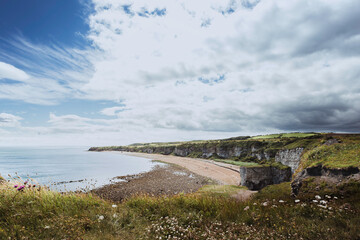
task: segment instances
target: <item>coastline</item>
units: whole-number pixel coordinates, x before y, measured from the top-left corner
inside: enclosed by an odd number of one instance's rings
[[[145,158],[165,163],[164,165],[155,167],[150,171],[132,175],[120,176],[113,178],[121,181],[110,184],[91,190],[91,192],[105,199],[118,202],[139,194],[143,194],[153,196],[159,196],[164,195],[169,196],[184,193],[194,193],[204,186],[209,185],[232,185],[239,186],[240,180],[239,167],[228,164],[220,164],[211,160],[207,160],[183,157],[169,155],[151,154],[128,152],[115,152],[119,154]],[[245,189],[241,189],[231,196],[239,200],[247,200],[257,191],[252,191]]]
[[[213,161],[209,160],[195,158],[181,157],[170,155],[152,154],[133,152],[117,152],[120,154],[151,159],[151,160],[163,162],[176,165],[186,169],[201,176],[209,178],[219,182],[220,184],[227,185],[239,185],[241,180],[239,171],[240,167],[228,164],[222,163],[217,163]]]
[[[113,183],[89,191],[104,199],[110,200],[114,202],[119,202],[124,200],[133,196],[145,194],[151,196],[169,196],[182,193],[184,194],[197,192],[202,187],[206,185],[211,185],[218,184],[218,182],[212,180],[189,171],[181,167],[174,165],[165,164],[156,166],[150,171],[133,175],[121,176],[113,178],[122,181]]]

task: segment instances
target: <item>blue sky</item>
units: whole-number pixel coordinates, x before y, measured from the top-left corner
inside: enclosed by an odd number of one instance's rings
[[[315,0],[311,1],[210,0],[199,1],[181,0],[172,2],[161,0],[118,1],[114,0],[1,0],[0,5],[0,145],[116,145],[137,142],[206,139],[280,132],[311,131],[360,132],[360,80],[360,36],[360,3],[354,0],[336,1]]]
[[[29,1],[21,0],[1,0],[0,17],[0,31],[1,37],[6,39],[11,38],[15,35],[21,34],[29,40],[33,42],[48,44],[54,41],[69,46],[78,46],[86,43],[86,40],[83,36],[89,31],[89,27],[86,22],[87,16],[89,10],[83,4],[76,0],[33,0]]]

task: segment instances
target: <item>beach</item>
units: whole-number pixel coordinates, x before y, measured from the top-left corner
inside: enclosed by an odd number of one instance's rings
[[[144,194],[152,196],[171,195],[175,195],[181,193],[192,193],[197,191],[202,187],[206,185],[239,185],[240,181],[239,167],[228,164],[218,163],[210,160],[180,157],[169,155],[152,154],[128,152],[118,152],[122,154],[133,156],[159,161],[165,164],[154,167],[151,171],[133,175],[121,176],[113,178],[121,181],[92,190],[92,192],[101,197],[113,201],[121,201],[135,195]],[[256,191],[250,191],[245,189],[241,189],[232,197],[242,200],[248,199]]]
[[[171,155],[151,154],[144,153],[130,152],[125,152],[122,154],[139,157],[146,158],[180,166],[188,170],[197,174],[217,181],[221,184],[228,185],[240,185],[240,180],[239,167],[232,165],[223,163],[219,163],[214,161],[196,158],[182,157],[175,156]]]

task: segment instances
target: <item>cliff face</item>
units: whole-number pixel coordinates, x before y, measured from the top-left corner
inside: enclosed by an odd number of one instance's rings
[[[239,146],[217,146],[207,145],[203,146],[189,145],[181,146],[152,147],[130,148],[124,147],[117,150],[124,151],[131,151],[149,153],[156,153],[168,155],[169,154],[173,154],[177,156],[187,157],[188,156],[202,158],[212,158],[210,157],[227,159],[232,158],[240,158],[250,157],[259,160],[270,160],[271,158],[275,158],[278,149],[269,151],[266,147],[246,146],[245,147]],[[294,153],[291,152],[286,155],[289,156]],[[283,155],[281,159],[285,159],[287,157]],[[293,157],[294,159],[297,157]]]
[[[305,148],[285,149],[274,148],[273,145],[269,146],[266,142],[251,141],[237,145],[233,143],[223,144],[186,144],[175,146],[161,146],[153,147],[149,146],[137,147],[126,147],[115,149],[121,151],[132,151],[148,153],[169,154],[173,154],[177,156],[187,157],[210,158],[236,159],[250,161],[257,161],[265,163],[274,162],[274,160],[288,167],[279,169],[278,167],[268,166],[264,166],[249,168],[242,167],[240,171],[241,179],[241,185],[246,186],[252,190],[258,190],[270,184],[277,184],[286,181],[290,181],[292,172],[294,172],[299,165],[300,161],[300,157],[304,149]],[[275,147],[281,147],[279,144]]]
[[[291,180],[291,169],[290,167],[283,169],[279,169],[275,167],[241,167],[240,169],[241,185],[247,187],[251,190],[259,190],[268,185],[275,184]]]
[[[301,158],[301,154],[303,153],[304,149],[305,148],[297,148],[293,149],[290,149],[282,150],[276,153],[275,160],[277,162],[283,163],[282,164],[290,167],[291,168],[291,172],[294,173],[295,171],[299,166]]]
[[[303,183],[306,179],[312,178],[320,182],[320,181],[334,185],[343,184],[351,180],[360,181],[360,169],[356,167],[351,167],[340,169],[330,169],[325,167],[319,164],[318,166],[306,168],[298,174],[295,177],[291,185],[292,189],[292,194],[296,196],[299,192],[301,187],[302,187]]]

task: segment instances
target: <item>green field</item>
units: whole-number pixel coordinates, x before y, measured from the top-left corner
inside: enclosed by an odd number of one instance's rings
[[[251,137],[250,139],[265,139],[282,138],[301,138],[313,136],[318,134],[316,133],[282,133],[280,134],[275,134],[263,135]]]
[[[341,195],[335,191],[330,199],[326,199],[324,194],[319,191],[303,197],[299,197],[300,203],[295,203],[294,199],[290,197],[290,183],[285,183],[267,187],[255,195],[252,200],[240,202],[230,196],[243,188],[234,186],[206,186],[195,194],[185,195],[181,194],[171,197],[160,197],[138,196],[121,203],[113,203],[102,200],[90,194],[82,194],[72,193],[62,194],[37,187],[26,188],[21,191],[16,190],[10,183],[3,183],[0,187],[0,239],[126,239],[240,239],[343,239],[358,239],[360,235],[360,217],[360,197],[359,186],[352,188],[356,191]],[[312,202],[316,193],[327,200],[327,208],[321,207]]]

